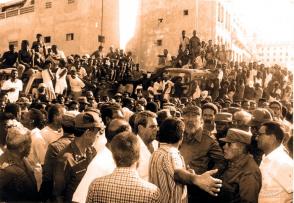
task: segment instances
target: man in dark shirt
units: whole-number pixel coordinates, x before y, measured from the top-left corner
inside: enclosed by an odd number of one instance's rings
[[[6,139],[7,149],[0,157],[0,202],[35,202],[39,200],[38,196],[37,185],[36,181],[32,167],[29,162],[25,157],[29,155],[31,144],[31,139],[30,132],[26,128],[22,127],[12,127],[8,129],[8,134]]]
[[[230,128],[225,138],[220,138],[221,141],[225,142],[224,149],[224,155],[225,159],[229,161],[229,164],[225,171],[223,175],[223,185],[220,193],[218,202],[230,203],[235,202],[243,202],[258,203],[258,198],[259,192],[261,188],[261,173],[258,166],[252,156],[248,152],[248,145],[250,145],[251,141],[252,134],[248,132],[234,128]]]
[[[11,44],[10,46],[9,44],[9,51],[5,52],[1,58],[0,61],[1,63],[0,68],[8,68],[15,67],[18,56],[18,54],[15,50],[15,46]]]
[[[73,194],[81,180],[86,172],[88,166],[91,161],[95,156],[97,152],[93,146],[98,134],[102,129],[103,125],[102,121],[98,114],[94,112],[85,112],[80,114],[76,116],[75,121],[75,137],[73,141],[63,150],[59,153],[57,162],[56,169],[54,176],[54,186],[53,193],[56,198],[56,202],[71,202]]]
[[[200,108],[196,106],[190,106],[183,109],[183,118],[185,125],[185,133],[183,141],[180,150],[181,153],[184,158],[186,165],[195,171],[196,174],[202,174],[207,171],[213,169],[219,169],[218,174],[223,173],[222,172],[225,167],[225,161],[222,149],[220,147],[217,141],[211,137],[206,133],[203,132],[202,121],[201,115],[202,113]],[[188,196],[189,202],[210,202],[213,197],[199,188],[192,185],[188,185]]]
[[[53,189],[53,173],[55,166],[56,165],[59,152],[61,151],[73,141],[74,137],[74,126],[75,116],[70,114],[64,114],[62,120],[61,124],[63,129],[64,135],[56,141],[50,144],[49,145],[46,153],[42,174],[42,184],[40,190],[40,195],[42,199],[44,202],[50,199],[53,201],[52,191]]]

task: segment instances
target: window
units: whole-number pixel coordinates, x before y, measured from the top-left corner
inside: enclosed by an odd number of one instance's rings
[[[51,36],[48,36],[44,37],[44,42],[47,43],[51,43]]]
[[[10,44],[8,45],[14,45],[16,49],[18,46],[18,41],[12,41],[8,43]]]
[[[52,8],[52,2],[46,2],[45,4],[45,8],[48,9],[48,8]]]
[[[161,40],[157,40],[157,46],[162,46],[162,40],[160,39]]]
[[[189,11],[187,9],[183,11],[184,16],[185,15],[188,15],[189,13]]]
[[[75,1],[76,0],[68,0],[68,4],[73,4]]]
[[[164,22],[163,21],[163,18],[159,18],[158,21],[160,23]]]
[[[32,5],[35,4],[35,0],[31,0],[30,4]]]
[[[98,38],[98,42],[103,43],[105,42],[105,36],[101,35],[99,35]]]
[[[66,41],[70,41],[74,40],[74,33],[70,33],[66,34]]]

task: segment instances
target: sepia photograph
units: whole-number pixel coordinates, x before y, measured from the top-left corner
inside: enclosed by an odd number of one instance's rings
[[[294,172],[293,149],[293,81],[294,59],[294,0],[0,0],[0,202],[73,203],[293,203]]]

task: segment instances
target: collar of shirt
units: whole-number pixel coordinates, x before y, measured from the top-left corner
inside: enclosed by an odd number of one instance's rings
[[[121,174],[123,175],[121,176],[126,176],[126,175],[134,177],[138,177],[139,179],[139,175],[136,169],[129,167],[117,167],[114,171],[114,173]]]
[[[243,168],[243,167],[247,162],[250,157],[252,156],[248,154],[243,154],[245,155],[241,155],[237,160],[230,162],[229,161],[229,166],[233,168],[241,168],[239,169]]]
[[[170,152],[174,152],[179,153],[179,150],[177,148],[170,144],[166,143],[160,143],[160,148],[166,151]]]
[[[75,142],[76,141],[72,141],[70,144],[73,154],[74,159],[77,161],[79,161],[86,158],[86,153],[83,154],[79,149]]]
[[[262,160],[264,161],[268,161],[272,160],[279,159],[279,157],[284,153],[282,152],[286,152],[286,151],[283,145],[281,145],[278,147],[270,153],[267,155],[263,155],[263,156]]]
[[[193,137],[184,135],[184,141],[188,143],[192,143],[196,141],[200,143],[202,139],[203,132],[203,128],[199,128],[196,132]]]

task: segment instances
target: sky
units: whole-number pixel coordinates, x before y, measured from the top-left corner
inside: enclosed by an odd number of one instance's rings
[[[222,0],[229,3],[230,3],[244,24],[249,33],[256,33],[258,37],[266,43],[273,43],[281,41],[284,42],[290,42],[294,43],[294,0]],[[120,47],[124,49],[127,43],[131,38],[134,34],[136,23],[136,18],[138,10],[138,5],[140,0],[119,0],[120,12]],[[9,0],[0,0],[0,3],[7,1],[11,1]],[[208,1],[206,0],[200,0],[203,1]]]
[[[294,0],[230,0],[233,6],[240,18],[246,26],[248,31],[252,32],[257,34],[259,38],[263,40],[265,43],[286,42],[290,42],[294,43]]]

